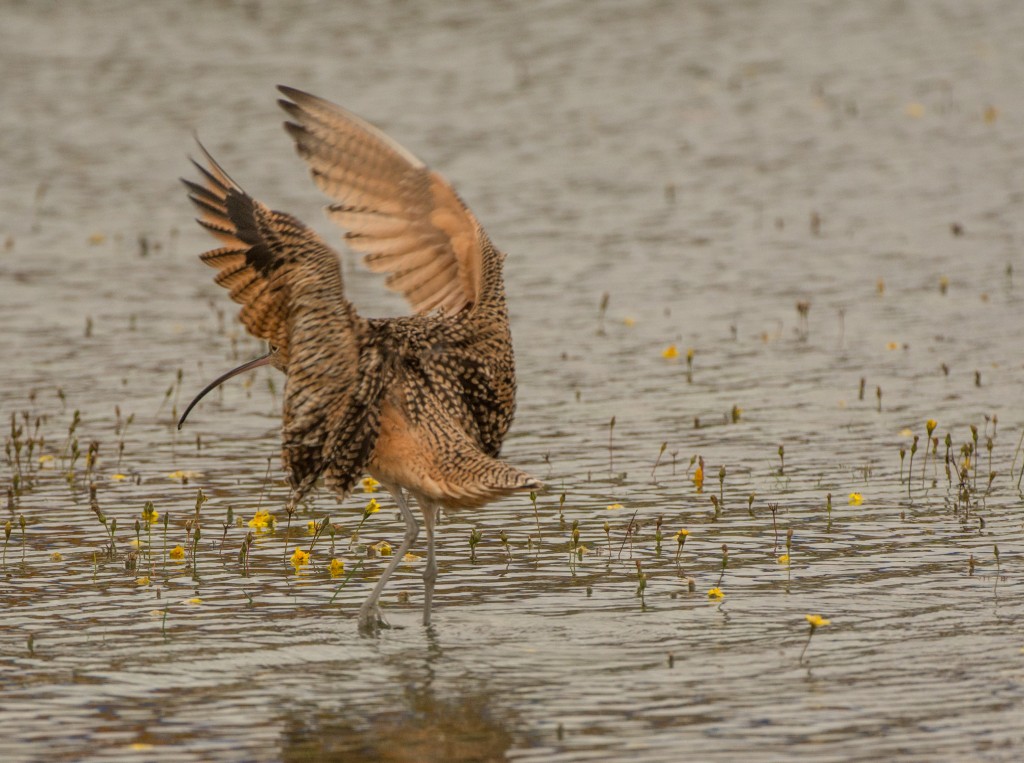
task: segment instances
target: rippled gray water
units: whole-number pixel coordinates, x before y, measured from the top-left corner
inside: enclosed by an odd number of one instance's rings
[[[0,3],[0,322],[0,415],[11,452],[0,465],[4,521],[12,520],[0,585],[0,754],[4,759],[297,760],[777,760],[1017,760],[1024,740],[1021,442],[1021,209],[1024,184],[1024,5],[949,2],[421,3]],[[274,87],[279,81],[331,98],[372,119],[451,179],[504,251],[520,379],[519,415],[504,454],[552,486],[535,507],[523,496],[448,518],[442,528],[434,627],[419,627],[421,560],[402,565],[384,600],[394,628],[371,640],[356,636],[355,611],[383,565],[364,545],[402,537],[389,501],[348,545],[368,496],[357,493],[340,506],[325,492],[285,530],[277,434],[281,377],[259,371],[206,400],[180,434],[173,415],[213,375],[259,351],[195,255],[209,247],[180,188],[195,132],[250,193],[338,238],[281,125]],[[365,314],[401,313],[403,303],[347,256],[346,289]],[[282,556],[310,543],[306,523],[327,513],[342,527],[334,551],[352,578],[329,576],[330,541],[319,541],[299,575]],[[167,560],[166,549],[185,542],[199,487],[207,496],[194,563]],[[279,513],[277,531],[260,535],[246,571],[236,558],[257,507]],[[146,500],[161,514],[132,571],[124,568]],[[117,520],[113,559],[88,497],[90,481],[106,518]],[[960,469],[978,431],[964,491],[943,457]],[[926,420],[937,420],[935,454],[925,457]],[[803,659],[810,613],[825,616]],[[706,462],[703,494],[692,482],[698,455]],[[575,521],[586,553],[570,555]],[[85,466],[89,442],[100,448],[93,470]],[[912,435],[921,438],[908,483]],[[691,531],[677,559],[676,531]],[[70,481],[72,439],[81,450]],[[641,601],[636,562],[648,577]]]

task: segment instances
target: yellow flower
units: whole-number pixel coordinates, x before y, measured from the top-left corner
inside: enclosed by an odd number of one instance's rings
[[[704,472],[702,467],[698,466],[694,473],[693,477],[693,481],[696,487],[697,492],[702,492],[704,479]]]
[[[312,520],[307,523],[307,533],[311,535],[315,534],[317,527],[318,523]]]
[[[136,579],[136,584],[140,586],[145,586],[150,585],[151,581],[148,576],[143,576]]]
[[[721,589],[717,587],[712,587],[714,588],[709,589],[707,593],[708,598],[718,600],[724,599],[725,595]]]
[[[926,428],[928,436],[930,437],[932,433],[933,433],[937,426],[937,421],[934,419],[928,419],[926,422]]]
[[[202,603],[202,598],[198,597],[194,597],[183,601],[182,603],[193,605],[198,605]]]
[[[790,560],[789,554],[784,554],[779,556],[777,560],[779,564],[789,564]]]
[[[381,541],[377,543],[370,546],[382,556],[390,556],[392,552],[392,548],[390,544],[386,541]]]
[[[51,560],[54,562],[59,562],[63,561],[63,555],[58,551],[56,551],[51,554]]]
[[[45,454],[38,457],[38,463],[42,469],[55,460],[54,456],[49,454]]]
[[[181,545],[177,545],[168,552],[168,556],[173,560],[178,561],[183,560],[185,556],[185,550]]]
[[[310,557],[308,553],[297,547],[290,558],[291,565],[296,568],[296,570],[309,563]]]
[[[913,431],[908,428],[904,428],[899,432],[899,436],[902,437],[909,438],[913,437]]]
[[[167,478],[173,481],[181,481],[183,484],[202,475],[198,472],[185,470],[178,470],[168,474]]]
[[[124,481],[128,479],[127,475],[120,473],[116,473],[110,476],[111,481],[118,481],[116,482]]]
[[[676,345],[672,344],[665,348],[661,353],[663,358],[668,359],[673,359],[678,357],[679,353]]]
[[[830,620],[824,618],[820,615],[816,614],[808,614],[804,616],[811,626],[812,630],[818,627],[822,627],[830,625]]]
[[[272,514],[268,511],[264,510],[259,510],[248,523],[248,526],[258,530],[272,529],[274,525],[275,520]]]
[[[686,529],[681,529],[676,533],[675,537],[678,542],[682,542],[691,533]]]
[[[620,510],[624,508],[623,504],[617,503],[612,503],[614,504],[610,504],[606,507],[607,509],[608,510]]]
[[[862,494],[855,492],[849,494],[848,500],[848,504],[852,506],[858,506],[863,504],[863,498]]]
[[[406,562],[412,562],[417,561],[422,559],[422,556],[409,552],[404,555],[403,560]]]
[[[366,477],[361,482],[364,493],[374,493],[380,485],[378,481],[371,477]]]
[[[367,504],[363,512],[363,517],[364,519],[370,516],[371,514],[379,512],[380,506],[376,499],[371,499]]]
[[[891,341],[886,344],[887,349],[891,351],[899,349],[900,346],[898,342]]]
[[[142,510],[142,519],[148,524],[152,524],[156,522],[159,516],[158,511],[149,503],[147,503]]]
[[[329,569],[330,575],[334,577],[340,576],[344,571],[344,562],[339,559],[335,558],[330,561]]]

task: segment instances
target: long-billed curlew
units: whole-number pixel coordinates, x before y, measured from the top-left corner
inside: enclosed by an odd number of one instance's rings
[[[345,229],[348,247],[364,254],[369,269],[387,273],[386,285],[404,295],[416,314],[386,319],[363,319],[345,297],[338,255],[304,224],[253,199],[203,150],[209,167],[195,163],[203,182],[183,181],[201,214],[198,222],[222,241],[223,247],[201,254],[201,260],[220,271],[215,279],[241,305],[240,320],[251,334],[270,343],[270,353],[221,376],[199,394],[182,416],[178,427],[201,397],[234,374],[268,363],[285,373],[282,460],[291,485],[290,511],[322,475],[326,485],[344,497],[367,471],[393,495],[407,527],[403,541],[360,610],[359,627],[368,631],[385,624],[378,603],[384,585],[418,537],[419,525],[407,502],[406,492],[420,505],[427,534],[423,623],[429,625],[436,568],[434,528],[439,509],[476,508],[510,492],[539,489],[540,482],[497,458],[514,413],[516,384],[500,254],[472,213],[443,178],[378,129],[340,107],[306,93],[282,86],[280,104],[293,120],[284,123],[319,188],[332,200],[327,214]]]

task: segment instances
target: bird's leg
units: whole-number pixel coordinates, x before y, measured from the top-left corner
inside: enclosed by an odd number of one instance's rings
[[[362,606],[359,615],[359,629],[365,632],[372,631],[379,627],[387,625],[378,606],[379,599],[388,580],[418,537],[419,526],[414,514],[410,509],[400,488],[385,486],[395,499],[406,525],[406,530],[403,542],[382,574],[371,593]]]
[[[434,530],[439,508],[436,504],[421,500],[421,507],[424,517],[424,523],[427,534],[427,562],[423,573],[424,587],[424,600],[423,623],[426,626],[430,625],[431,610],[434,587],[437,576],[437,566],[435,552],[435,534]]]

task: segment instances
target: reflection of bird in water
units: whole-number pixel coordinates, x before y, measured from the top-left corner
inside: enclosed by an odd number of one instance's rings
[[[388,273],[387,285],[405,296],[416,313],[409,317],[362,319],[345,297],[338,256],[310,229],[289,215],[273,211],[246,194],[207,153],[201,183],[184,181],[202,214],[198,221],[224,244],[200,257],[219,272],[215,279],[243,306],[239,318],[251,334],[270,343],[271,352],[220,377],[198,395],[178,423],[207,392],[237,373],[268,363],[286,374],[283,420],[283,462],[291,483],[290,512],[320,477],[340,496],[347,495],[366,471],[395,497],[406,525],[404,540],[359,612],[359,624],[364,631],[385,624],[377,604],[385,583],[418,537],[419,525],[404,495],[413,495],[422,510],[428,545],[423,623],[429,624],[436,565],[433,533],[439,508],[477,508],[510,492],[539,489],[540,482],[497,458],[514,413],[516,384],[500,254],[476,219],[444,179],[379,130],[341,108],[304,92],[280,87],[289,100],[278,101],[293,120],[285,124],[319,187],[332,199],[328,215],[346,230],[349,247],[364,254],[371,270]]]

